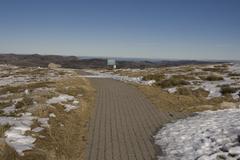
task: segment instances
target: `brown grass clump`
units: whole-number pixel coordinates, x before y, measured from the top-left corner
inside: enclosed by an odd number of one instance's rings
[[[213,72],[223,73],[226,72],[227,68],[228,70],[228,65],[227,64],[223,64],[221,65],[215,65],[214,68],[205,68],[201,69],[204,71]]]
[[[7,102],[3,101],[1,102],[0,100],[0,109],[2,109],[11,105],[13,103],[10,101],[5,101]]]
[[[162,87],[163,88],[167,88],[177,86],[187,85],[191,84],[187,81],[179,78],[173,77],[169,78],[171,79],[167,79],[162,81],[157,84],[158,85]]]
[[[0,126],[0,138],[4,136],[5,131],[7,131],[10,127],[11,126],[7,124],[5,125]]]
[[[240,76],[240,73],[229,73],[228,76],[233,77],[235,77]]]
[[[229,85],[225,85],[221,86],[221,91],[220,91],[223,95],[232,94],[230,93],[235,93],[238,89],[239,88],[234,88]]]
[[[33,99],[32,98],[28,96],[24,96],[22,100],[16,103],[18,104],[15,105],[16,109],[20,109],[25,108],[33,104]]]
[[[201,90],[189,91],[191,90],[184,88],[177,92],[180,94],[169,94],[168,92],[161,90],[157,87],[151,86],[137,86],[140,91],[142,91],[161,112],[171,113],[172,115],[176,115],[175,119],[176,118],[179,118],[184,117],[194,112],[203,111],[207,109],[203,107],[198,107],[201,106],[208,105],[212,105],[212,108],[207,108],[213,110],[220,108],[217,106],[225,100],[221,98],[211,99],[213,100],[207,100],[206,97],[208,94],[207,92],[200,89]]]
[[[185,87],[180,87],[178,88],[176,93],[180,95],[191,96],[199,97],[203,98],[208,96],[209,92],[205,91],[204,89],[200,88],[196,90],[192,90],[191,88]]]
[[[23,159],[46,160],[77,160],[75,159],[84,160],[85,158],[85,152],[87,141],[88,122],[92,108],[94,95],[94,91],[90,84],[86,79],[78,78],[69,78],[57,82],[55,87],[58,92],[75,96],[79,100],[80,104],[80,108],[69,112],[68,113],[64,111],[64,107],[61,105],[55,105],[51,107],[42,106],[33,113],[40,117],[48,117],[49,113],[53,113],[57,116],[54,118],[50,118],[50,128],[45,130],[41,132],[46,138],[36,140],[36,149],[33,151],[27,152]],[[78,97],[81,93],[82,96]],[[35,123],[35,128],[37,125]]]
[[[22,92],[27,89],[32,90],[37,89],[35,88],[40,88],[47,87],[52,84],[54,83],[52,82],[36,82],[34,83],[30,83],[25,85],[11,86],[6,86],[0,89],[0,94],[5,94],[9,92],[12,93],[18,93]]]
[[[162,74],[149,74],[144,76],[143,75],[143,80],[147,81],[150,80],[156,80],[154,81],[158,82],[164,79],[166,77]]]
[[[214,75],[210,75],[206,77],[199,77],[203,80],[212,81],[220,81],[225,79],[221,76]]]

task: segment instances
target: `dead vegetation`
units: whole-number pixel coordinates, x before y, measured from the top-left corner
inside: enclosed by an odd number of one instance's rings
[[[210,75],[206,77],[199,77],[203,80],[210,81],[220,81],[225,79],[221,76],[215,75]]]
[[[0,94],[14,93],[18,93],[23,92],[27,89],[31,91],[32,90],[36,89],[37,88],[49,87],[50,85],[54,83],[55,82],[50,82],[46,81],[44,82],[37,82],[21,85],[13,86],[7,85],[9,86],[5,86],[1,88],[0,89]]]
[[[0,124],[0,137],[3,137],[6,130],[7,131],[10,127],[10,125],[6,124],[8,125],[6,125],[1,126]]]
[[[164,78],[165,80],[165,76],[162,74],[150,74],[143,76],[143,80],[145,81],[154,80],[157,82],[159,82],[163,80]]]
[[[220,104],[225,100],[227,101],[231,101],[231,99],[226,97],[227,98],[221,99],[223,98],[215,98],[207,101],[206,97],[205,97],[207,93],[201,90],[197,91],[191,91],[185,88],[181,88],[178,92],[178,94],[169,94],[168,92],[161,90],[157,87],[151,86],[138,86],[139,89],[145,94],[147,98],[149,98],[154,105],[161,111],[169,113],[173,115],[178,115],[185,116],[193,113],[194,112],[203,111],[207,109],[214,110],[218,109]],[[206,106],[210,107],[211,108],[206,108]]]
[[[84,154],[86,148],[88,120],[90,115],[93,104],[94,91],[90,85],[90,84],[86,79],[78,78],[74,78],[70,79],[66,79],[62,81],[56,83],[57,90],[63,93],[76,96],[80,96],[79,98],[80,104],[80,108],[71,112],[67,114],[66,113],[61,105],[54,106],[51,108],[43,108],[39,110],[34,113],[41,117],[45,114],[54,113],[56,117],[50,119],[50,126],[49,130],[45,132],[46,138],[42,139],[37,142],[37,147],[46,158],[46,160],[74,160],[78,159],[83,160],[85,156]]]
[[[166,88],[178,86],[188,85],[191,84],[187,81],[178,77],[174,77],[174,76],[170,78],[159,82],[158,81],[157,85],[163,87],[161,88]]]
[[[76,74],[71,72],[70,74],[62,70],[57,71],[62,77],[55,80],[26,83],[19,85],[9,85],[0,87],[0,94],[2,95],[10,93],[22,98],[15,103],[16,111],[6,116],[11,116],[16,117],[18,113],[27,112],[31,112],[34,116],[42,118],[49,118],[49,126],[39,133],[35,133],[30,130],[25,134],[37,138],[35,145],[34,150],[25,151],[23,156],[19,156],[14,150],[14,149],[6,145],[0,151],[0,159],[3,160],[72,160],[85,160],[85,152],[87,140],[88,122],[90,115],[92,109],[95,91],[91,86],[88,80],[80,77]],[[59,104],[49,105],[45,101],[59,94],[65,94],[73,96],[79,103],[79,108],[66,112],[63,105]],[[9,101],[0,101],[0,109],[11,106],[14,102],[12,97],[8,97]],[[44,74],[49,70],[43,69],[33,70],[35,75]],[[4,132],[9,129],[10,126],[6,125],[7,126],[0,126],[0,136],[3,136]],[[41,127],[40,126],[39,122],[35,121],[31,128]],[[30,74],[32,73],[25,70],[21,70],[21,74]],[[54,117],[50,117],[50,113],[54,115]],[[38,92],[37,89],[41,89]]]
[[[229,86],[231,85],[222,85],[221,87],[221,91],[220,91],[223,95],[232,94],[230,93],[234,93],[240,88],[236,88]]]

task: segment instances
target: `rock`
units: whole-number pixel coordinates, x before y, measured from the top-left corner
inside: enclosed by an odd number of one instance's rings
[[[240,146],[237,146],[229,149],[229,154],[232,156],[240,155]]]
[[[236,108],[236,104],[232,102],[222,102],[220,105],[221,108]]]
[[[61,66],[61,65],[53,63],[50,63],[48,66],[49,69],[54,69],[62,67]]]

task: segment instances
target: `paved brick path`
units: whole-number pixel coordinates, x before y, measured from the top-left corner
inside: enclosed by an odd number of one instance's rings
[[[164,121],[168,120],[167,114],[161,113],[145,98],[143,94],[133,87],[122,82],[109,79],[90,79],[97,91],[96,102],[96,106],[91,119],[89,129],[89,139],[87,153],[87,160],[149,160],[156,159],[156,151],[154,148],[152,135],[153,136],[154,134]]]

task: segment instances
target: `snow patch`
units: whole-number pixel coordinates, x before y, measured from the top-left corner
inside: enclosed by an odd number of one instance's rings
[[[53,113],[51,113],[50,112],[49,117],[55,118],[57,116]]]
[[[75,109],[79,108],[79,106],[69,105],[71,104],[67,104],[63,106],[65,107],[64,111],[68,112]]]
[[[37,133],[42,131],[43,130],[45,129],[41,127],[37,127],[33,129],[32,130],[32,131]]]
[[[83,76],[81,77],[94,78],[109,78],[125,82],[129,82],[145,85],[152,85],[157,82],[154,80],[146,81],[142,80],[142,77],[133,77],[123,76],[116,74],[115,74],[111,72],[104,72],[104,73],[97,71],[89,70],[87,70],[85,71],[94,75],[89,75]]]
[[[48,100],[47,103],[50,104],[55,104],[69,101],[74,100],[74,96],[66,95],[67,94],[62,94],[57,97],[54,97]]]
[[[177,92],[177,88],[175,87],[171,88],[169,88],[167,89],[168,93],[172,93],[170,94]]]
[[[38,122],[40,123],[41,127],[49,128],[47,127],[49,127],[48,120],[49,122],[49,118],[38,118]]]
[[[20,155],[24,155],[23,151],[30,150],[34,147],[34,143],[36,139],[30,136],[27,136],[25,135],[26,131],[30,131],[31,129],[32,121],[37,117],[33,117],[31,113],[22,113],[22,116],[20,117],[0,117],[0,125],[7,125],[7,124],[11,126],[10,129],[5,132],[6,142],[8,145],[15,149],[18,154]]]
[[[240,135],[240,109],[224,109],[226,110],[212,111],[207,111],[200,113],[193,117],[189,117],[167,125],[161,129],[155,137],[155,143],[160,146],[163,151],[163,154],[158,156],[158,160],[163,159],[169,160],[173,159],[186,160],[215,160],[220,157],[224,157],[227,159],[232,159],[231,154],[234,154],[234,159],[240,158],[240,145],[239,141]]]

